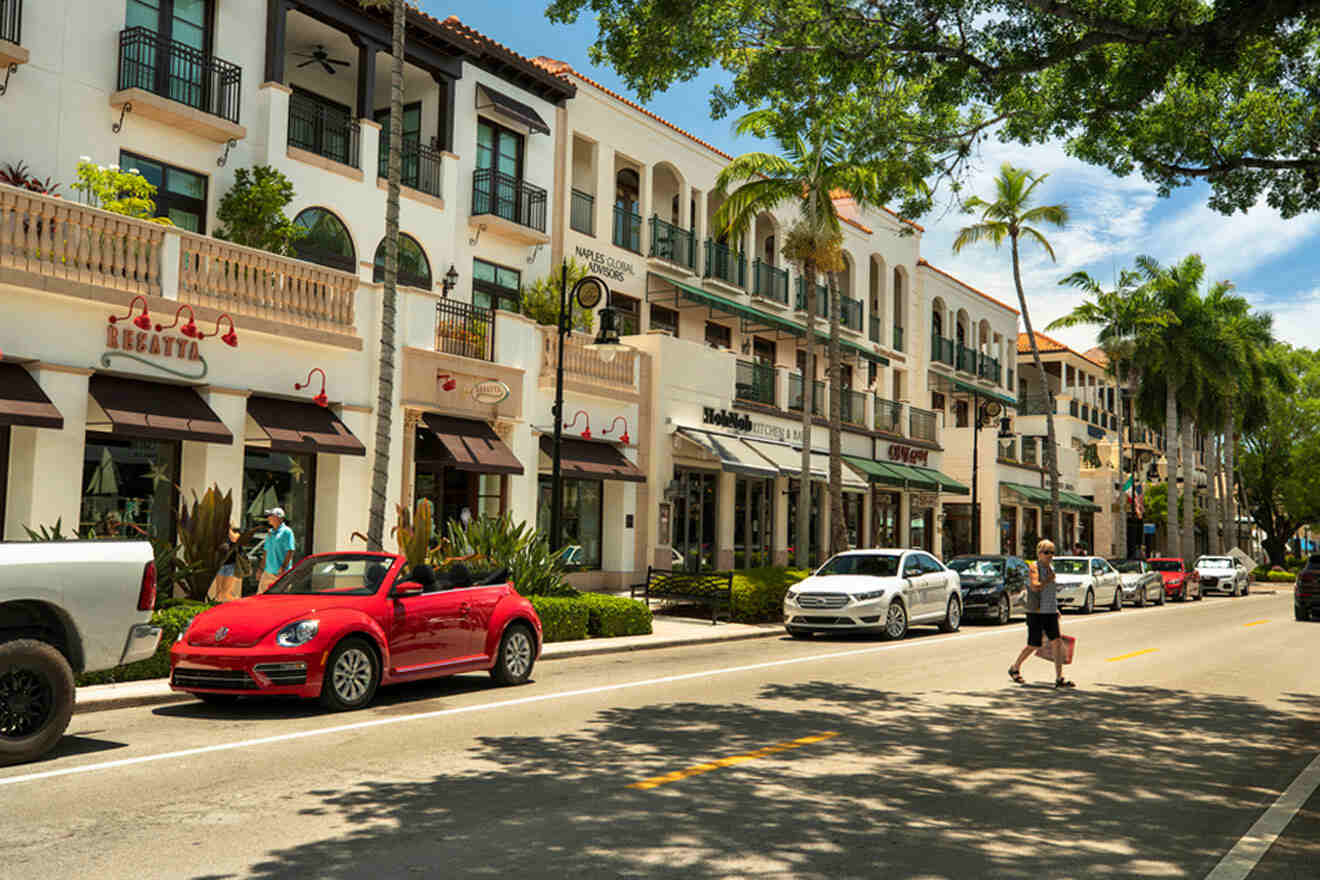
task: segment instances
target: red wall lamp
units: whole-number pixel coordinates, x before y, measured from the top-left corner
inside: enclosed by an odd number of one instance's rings
[[[449,374],[438,374],[437,379],[445,380],[441,385],[441,389],[446,392],[454,391],[458,382]]]
[[[581,432],[580,436],[584,439],[591,439],[589,415],[583,410],[577,410],[574,415],[572,422],[564,424],[563,428],[572,428],[576,426],[579,416],[583,417],[586,423],[586,428]]]
[[[226,313],[222,313],[217,319],[217,324],[216,331],[212,335],[219,335],[222,342],[231,347],[236,347],[238,340],[236,334],[234,322],[231,316]],[[227,319],[231,327],[227,333],[220,335],[220,323]]]
[[[149,314],[147,301],[144,295],[137,295],[131,300],[128,314],[123,316],[109,316],[109,323],[116,324],[120,321],[132,318],[134,309],[139,300],[142,302],[143,310],[142,314],[133,319],[133,324],[143,331],[151,330],[152,324]]]
[[[622,416],[616,416],[611,423],[609,428],[605,429],[602,433],[603,436],[611,433],[615,426],[619,421],[623,421],[623,433],[618,439],[622,444],[627,445],[631,442],[628,431],[626,418]]]
[[[193,310],[190,305],[185,304],[178,306],[173,322],[169,325],[155,324],[156,333],[171,329],[178,325],[182,311],[186,309],[189,313],[189,321],[179,329],[182,334],[187,337],[201,340],[204,336],[196,325]]]
[[[309,387],[311,379],[312,373],[320,373],[321,377],[321,388],[318,394],[313,397],[313,402],[319,406],[325,408],[328,404],[328,400],[325,390],[325,383],[326,379],[324,371],[318,367],[310,370],[308,374],[307,379],[304,383],[294,383],[295,390],[300,390]]]

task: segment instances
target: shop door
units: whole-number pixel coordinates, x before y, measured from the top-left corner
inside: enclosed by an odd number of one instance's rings
[[[734,567],[738,569],[761,567],[771,564],[772,550],[774,481],[769,479],[739,477],[736,482]]]
[[[899,493],[877,491],[874,495],[874,501],[871,542],[873,547],[884,548],[894,548],[899,546],[898,522],[900,499]]]
[[[675,468],[675,478],[678,483],[678,493],[674,501],[674,526],[673,547],[683,558],[682,569],[689,571],[713,571],[716,554],[716,496],[718,475],[713,473]]]
[[[293,532],[295,542],[293,558],[295,562],[313,553],[315,482],[316,456],[312,454],[291,454],[253,447],[247,447],[244,456],[243,509],[234,512],[234,518],[247,528],[258,528],[263,535],[268,527],[264,511],[278,506],[285,511],[287,524]],[[265,563],[260,543],[249,550],[249,557],[254,563],[251,581],[253,591]]]

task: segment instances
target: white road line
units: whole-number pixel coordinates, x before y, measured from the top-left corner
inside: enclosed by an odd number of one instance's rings
[[[1285,828],[1320,785],[1320,753],[1311,762],[1253,825],[1207,876],[1205,880],[1245,880]]]
[[[39,780],[94,772],[166,760],[397,724],[407,722],[477,712],[682,681],[870,654],[907,648],[912,649],[947,643],[951,638],[930,638],[917,641],[893,643],[879,646],[764,662],[554,693],[353,723],[200,747],[0,778],[0,787]],[[1016,634],[1021,638],[1021,629],[1010,626],[977,633],[961,633],[955,639],[960,642],[979,638]],[[1112,614],[1085,619],[1091,625],[1128,619],[1124,614]],[[1201,608],[1218,608],[1219,604],[1210,604]]]

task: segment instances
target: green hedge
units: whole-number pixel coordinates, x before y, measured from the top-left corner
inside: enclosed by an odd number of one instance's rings
[[[154,612],[151,619],[152,624],[162,627],[162,635],[156,653],[150,658],[120,667],[108,670],[83,674],[76,679],[77,686],[82,686],[165,678],[169,676],[169,653],[178,635],[191,621],[193,617],[213,606],[208,603],[191,600],[170,600],[168,606]]]
[[[1297,576],[1297,572],[1293,571],[1275,569],[1271,570],[1258,567],[1252,572],[1253,580],[1260,582],[1282,583],[1286,582],[1290,583],[1295,581]]]
[[[779,567],[764,567],[734,573],[732,593],[732,619],[737,622],[761,622],[782,620],[782,608],[785,595],[789,588],[811,574],[808,570]]]
[[[548,643],[586,639],[588,635],[589,615],[588,606],[579,598],[528,596],[542,623],[544,643]]]
[[[651,634],[652,630],[652,613],[644,602],[629,598],[593,593],[582,593],[577,600],[586,606],[588,613],[588,633],[592,638]]]

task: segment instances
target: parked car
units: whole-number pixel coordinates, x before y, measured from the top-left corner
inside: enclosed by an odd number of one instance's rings
[[[70,722],[75,702],[75,674],[104,670],[151,657],[157,649],[162,629],[149,623],[156,600],[156,577],[152,547],[146,541],[95,540],[91,541],[13,542],[0,544],[0,765],[35,760],[56,745]]]
[[[241,695],[270,694],[316,697],[330,710],[353,710],[369,705],[379,686],[487,669],[498,683],[512,685],[527,682],[542,645],[542,625],[530,602],[518,594],[504,571],[476,584],[465,568],[454,568],[443,577],[424,564],[407,571],[404,557],[387,553],[339,552],[307,556],[263,594],[220,605],[196,616],[171,649],[171,687],[213,703],[231,703]]]
[[[955,632],[961,624],[962,610],[959,576],[923,550],[875,549],[843,552],[832,557],[814,573],[788,590],[782,608],[788,634],[800,638],[819,632],[871,631],[880,633],[893,640],[904,638],[911,624],[936,624],[944,632]]]
[[[1124,601],[1143,608],[1149,603],[1163,605],[1166,597],[1161,574],[1150,567],[1146,561],[1137,559],[1122,559],[1114,558],[1107,561],[1120,575]]]
[[[1251,574],[1234,556],[1223,556],[1202,556],[1196,561],[1195,570],[1201,592],[1212,590],[1225,592],[1232,596],[1244,596],[1249,593]]]
[[[1202,597],[1199,580],[1194,569],[1189,569],[1183,559],[1170,557],[1147,559],[1148,567],[1160,573],[1163,579],[1166,598],[1186,601],[1189,597],[1199,601]]]
[[[1029,581],[1029,572],[1026,564],[1020,557],[1004,555],[960,555],[948,561],[947,567],[959,574],[963,616],[988,618],[1001,625],[1008,623],[1016,611],[1025,612],[1027,585]]]
[[[1320,606],[1320,554],[1312,554],[1299,572],[1294,585],[1295,618],[1300,621],[1309,621]]]
[[[1078,610],[1088,615],[1099,603],[1115,611],[1121,611],[1123,599],[1120,576],[1116,570],[1103,558],[1091,556],[1065,556],[1054,558],[1053,565],[1056,576],[1056,594],[1060,610]]]

